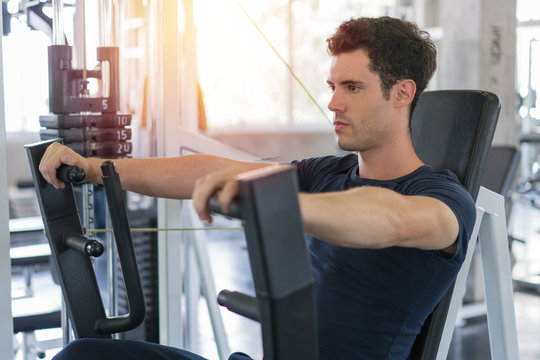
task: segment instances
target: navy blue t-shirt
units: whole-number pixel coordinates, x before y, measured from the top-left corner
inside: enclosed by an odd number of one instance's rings
[[[465,257],[468,241],[474,225],[476,213],[473,200],[454,174],[447,170],[436,170],[426,165],[405,176],[392,180],[380,181],[358,177],[358,159],[352,154],[341,157],[329,156],[292,162],[297,166],[300,191],[314,193],[345,190],[353,187],[366,185],[388,188],[405,195],[416,195],[433,197],[445,203],[455,214],[460,226],[456,253],[451,255],[438,250],[422,250],[414,248],[392,247],[381,249],[356,249],[340,247],[307,235],[314,275],[319,337],[320,360],[383,359],[406,359],[423,323],[455,278]]]

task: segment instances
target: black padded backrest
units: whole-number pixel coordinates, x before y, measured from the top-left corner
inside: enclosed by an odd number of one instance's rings
[[[451,169],[475,199],[482,181],[485,164],[491,144],[500,110],[500,102],[497,96],[489,92],[470,90],[442,90],[426,92],[420,97],[418,104],[412,115],[411,128],[414,147],[421,160],[437,169]]]
[[[485,165],[500,111],[500,102],[497,96],[489,92],[472,90],[442,90],[425,92],[420,98],[411,120],[411,129],[413,142],[416,152],[423,162],[439,169],[449,169],[455,173],[474,199],[476,199],[483,177]],[[418,360],[435,360],[441,338],[454,286],[452,285],[443,297],[425,323],[413,346],[409,359]]]

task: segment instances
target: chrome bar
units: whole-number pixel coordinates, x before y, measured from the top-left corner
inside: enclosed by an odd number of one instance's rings
[[[63,25],[63,0],[52,0],[53,12],[53,45],[65,45],[65,39]]]

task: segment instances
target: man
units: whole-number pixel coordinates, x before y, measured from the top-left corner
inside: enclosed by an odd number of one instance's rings
[[[413,24],[401,20],[384,17],[355,19],[342,23],[328,42],[328,49],[333,58],[328,83],[333,95],[328,107],[334,114],[334,128],[340,148],[357,153],[341,157],[332,156],[296,161],[300,188],[299,201],[314,272],[319,338],[320,359],[406,359],[424,321],[454,279],[464,258],[468,239],[475,221],[475,211],[472,199],[453,174],[446,170],[436,170],[423,164],[414,151],[410,130],[411,112],[436,68],[436,50],[428,35]],[[225,210],[237,192],[236,175],[270,164],[241,162],[205,155],[193,155],[178,158],[156,159],[124,159],[116,161],[124,189],[155,196],[177,198],[193,198],[195,208],[201,219],[211,222],[208,199],[217,192]],[[49,146],[40,166],[43,176],[56,187],[64,187],[54,174],[60,163],[80,166],[87,170],[89,181],[98,182],[100,160],[82,158],[66,147],[56,144]]]

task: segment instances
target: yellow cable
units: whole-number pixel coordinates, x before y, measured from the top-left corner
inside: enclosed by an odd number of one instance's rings
[[[201,227],[197,228],[131,228],[130,231],[133,232],[148,232],[169,231],[188,231],[211,230],[243,230],[243,227]],[[85,229],[84,232],[87,233],[100,233],[113,232],[113,229]]]
[[[267,43],[279,59],[284,65],[288,70],[292,76],[302,88],[309,98],[322,114],[330,124],[333,124],[332,120],[328,116],[327,114],[312,95],[303,83],[298,77],[291,67],[286,61],[280,54],[271,42],[262,31],[258,25],[248,13],[238,0],[233,0],[238,6],[249,20],[255,27],[259,33]]]

